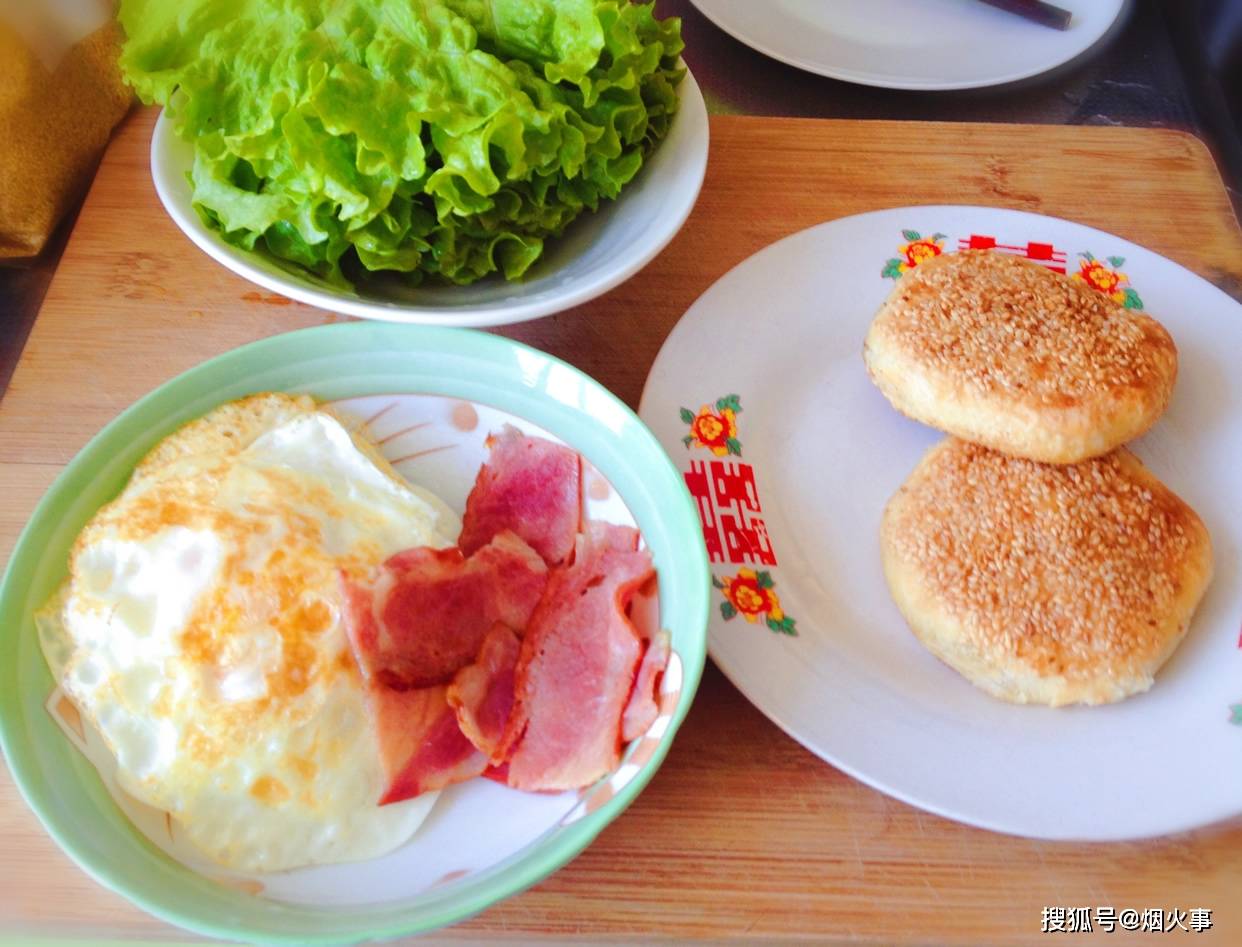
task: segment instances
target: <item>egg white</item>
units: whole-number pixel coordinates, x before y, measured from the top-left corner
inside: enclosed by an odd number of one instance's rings
[[[87,524],[73,550],[68,586],[39,617],[40,636],[49,665],[85,717],[98,729],[116,758],[118,785],[139,800],[170,812],[184,834],[210,859],[233,870],[256,872],[375,857],[405,842],[427,814],[433,796],[379,807],[384,778],[361,679],[342,626],[340,572],[361,575],[398,550],[419,545],[450,546],[458,523],[438,500],[411,488],[336,419],[303,398],[267,394],[224,407],[167,440],[140,467],[126,490]]]

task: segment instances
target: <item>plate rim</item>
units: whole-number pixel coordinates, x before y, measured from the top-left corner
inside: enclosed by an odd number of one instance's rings
[[[695,698],[705,664],[709,598],[705,547],[684,551],[704,580],[686,594],[686,614],[693,640],[677,650],[682,660],[682,691],[665,731],[648,761],[614,796],[596,810],[559,829],[559,838],[530,843],[538,848],[521,858],[521,852],[484,869],[477,886],[443,892],[409,918],[407,902],[389,902],[346,909],[359,916],[348,932],[265,930],[238,919],[165,907],[160,898],[135,889],[130,880],[78,841],[71,819],[37,764],[38,748],[25,738],[25,715],[15,686],[0,688],[0,749],[21,797],[60,850],[96,882],[157,918],[198,934],[265,944],[333,944],[401,937],[455,924],[536,884],[575,858],[635,800],[661,766]],[[653,433],[629,407],[598,381],[562,360],[505,337],[465,329],[376,322],[353,322],[315,326],[268,337],[225,351],[156,386],[109,421],[66,464],[40,498],[16,541],[0,582],[0,650],[15,684],[21,677],[16,655],[21,637],[33,631],[24,591],[46,555],[38,540],[76,485],[95,479],[118,450],[112,442],[152,411],[170,416],[160,403],[175,395],[183,405],[200,396],[194,385],[256,357],[269,362],[288,346],[322,345],[329,357],[351,345],[372,349],[405,340],[404,350],[452,354],[475,362],[483,369],[499,367],[509,353],[523,353],[571,372],[622,415],[649,444],[655,459],[665,458],[663,469],[644,474],[644,482],[663,478],[677,507],[660,506],[662,520],[683,519],[698,534],[697,514],[678,472]],[[314,915],[309,906],[264,900],[222,887],[225,900],[252,899],[271,915]],[[529,419],[560,437],[577,409],[565,406],[549,409],[561,419]],[[124,828],[161,859],[168,859],[128,823]],[[533,398],[543,397],[534,384],[512,383]],[[368,926],[371,914],[394,915],[381,926]],[[451,381],[448,390],[410,392],[468,398],[453,391]],[[325,915],[343,915],[341,909],[322,909]],[[212,881],[177,864],[199,881]]]
[[[1242,800],[1231,811],[1206,818],[1196,816],[1166,821],[1152,830],[1105,832],[1093,834],[1020,832],[987,818],[972,817],[949,805],[931,804],[902,789],[898,789],[885,780],[867,775],[862,769],[812,745],[811,739],[798,735],[785,710],[773,711],[755,698],[756,688],[750,685],[740,669],[723,660],[715,643],[718,616],[713,608],[708,621],[708,654],[717,668],[744,697],[783,732],[824,763],[835,768],[868,787],[916,808],[957,823],[1017,838],[1086,843],[1105,843],[1159,838],[1216,825],[1242,815]],[[646,420],[655,410],[652,400],[657,367],[665,350],[682,331],[690,331],[685,318],[717,284],[761,256],[777,252],[781,244],[808,237],[813,231],[883,215],[900,215],[913,210],[921,214],[936,213],[998,214],[1028,221],[1049,221],[1087,231],[1117,242],[1128,254],[1129,248],[1142,251],[1175,268],[1242,314],[1242,303],[1196,272],[1168,257],[1118,234],[1067,218],[999,205],[933,203],[882,207],[825,220],[775,239],[742,259],[705,288],[680,317],[658,351],[640,397],[638,414]]]
[[[569,293],[504,306],[474,305],[453,307],[394,304],[338,296],[332,291],[317,289],[293,278],[284,280],[250,264],[248,253],[217,240],[189,205],[185,210],[171,189],[176,185],[158,171],[162,156],[176,136],[162,108],[155,122],[148,153],[151,178],[162,208],[183,235],[219,265],[252,284],[318,309],[381,322],[464,328],[494,327],[528,321],[568,310],[594,300],[632,277],[659,255],[680,232],[696,204],[705,179],[710,145],[710,126],[704,95],[691,71],[679,60],[685,71],[678,88],[680,104],[674,123],[685,116],[699,133],[689,140],[686,160],[695,185],[676,195],[680,202],[652,241],[639,253],[623,259],[622,265],[605,269],[602,275]],[[624,188],[616,203],[624,199]]]
[[[713,0],[689,0],[695,8],[716,27],[737,41],[770,58],[801,70],[832,79],[870,87],[919,92],[958,91],[996,87],[1040,76],[1071,63],[1087,55],[1117,28],[1131,8],[1133,0],[1116,0],[1118,8],[1110,23],[1088,42],[1066,56],[1048,64],[989,78],[956,80],[916,79],[896,77],[883,73],[864,72],[817,62],[784,52],[757,41],[736,23],[720,16],[719,9],[713,9]]]

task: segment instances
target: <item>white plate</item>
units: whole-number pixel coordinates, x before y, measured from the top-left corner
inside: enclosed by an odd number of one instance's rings
[[[1031,837],[1100,840],[1151,836],[1200,826],[1242,812],[1242,563],[1242,371],[1242,305],[1180,266],[1112,235],[1066,221],[1013,211],[970,207],[910,207],[829,221],[771,245],[727,273],[694,304],[673,331],[655,362],[642,399],[641,415],[682,469],[701,510],[716,584],[709,653],[728,677],[769,717],[814,753],[848,773],[915,806],[974,825]],[[860,354],[868,324],[921,237],[943,251],[990,244],[1078,273],[1094,254],[1098,283],[1117,270],[1129,276],[1113,289],[1121,299],[1156,314],[1170,330],[1180,351],[1179,378],[1169,412],[1133,449],[1151,469],[1199,512],[1213,536],[1216,573],[1186,639],[1148,692],[1115,705],[1056,709],[1010,705],[987,696],[921,648],[887,593],[877,535],[882,508],[923,455],[943,435],[898,415],[868,380]],[[686,421],[703,407],[726,422],[730,394],[738,397],[733,455],[710,423],[698,425],[699,440]],[[741,601],[780,608],[750,623],[739,613],[726,621],[722,583]]]
[[[914,90],[950,90],[997,85],[1044,73],[1080,55],[1104,36],[1126,7],[1126,0],[1056,0],[1057,5],[1074,12],[1068,30],[1053,30],[975,0],[776,0],[759,3],[749,0],[690,0],[707,18],[738,40],[771,57],[814,73],[865,85]]]
[[[151,144],[152,177],[161,202],[179,228],[204,252],[233,272],[266,289],[316,307],[359,317],[399,322],[453,326],[494,326],[532,319],[576,306],[600,295],[629,278],[656,256],[676,235],[695,204],[706,169],[709,133],[706,107],[697,83],[688,71],[679,87],[680,107],[668,135],[616,201],[604,203],[598,212],[581,216],[559,239],[549,241],[544,256],[521,282],[508,282],[494,275],[469,286],[390,287],[343,291],[276,259],[230,245],[203,223],[191,204],[192,189],[186,176],[193,164],[193,146],[178,137],[162,113],[158,119]]]

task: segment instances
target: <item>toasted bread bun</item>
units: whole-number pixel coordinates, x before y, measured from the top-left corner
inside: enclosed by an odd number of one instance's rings
[[[1077,465],[1053,466],[1010,457],[951,437],[930,450],[885,509],[881,529],[883,565],[892,596],[917,637],[932,652],[982,689],[1009,702],[1053,704],[1113,702],[1146,690],[1183,637],[1213,571],[1210,538],[1200,518],[1125,449]]]
[[[1166,409],[1176,377],[1177,352],[1168,331],[1153,318],[1123,308],[1101,292],[1021,258],[992,251],[963,251],[929,259],[901,278],[875,318],[865,341],[864,358],[871,377],[895,408],[910,417],[954,435],[1017,456],[1050,463],[1072,463],[1103,454],[1145,432]]]

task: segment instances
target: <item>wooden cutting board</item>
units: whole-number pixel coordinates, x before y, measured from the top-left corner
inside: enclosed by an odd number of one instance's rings
[[[1070,940],[1040,936],[1042,908],[1048,907],[1212,908],[1215,926],[1194,942],[1242,943],[1242,821],[1171,838],[1122,844],[1046,843],[1006,837],[948,822],[892,800],[824,764],[776,729],[712,668],[664,766],[638,801],[572,864],[536,887],[441,935],[437,939],[713,938],[745,941],[802,936],[827,941],[996,945]],[[1108,128],[795,120],[714,117],[709,173],[695,213],[669,248],[640,274],[605,297],[575,310],[502,331],[572,362],[636,405],[647,371],[668,332],[694,299],[729,268],[775,239],[828,219],[884,207],[924,203],[969,203],[1018,208],[1070,218],[1151,247],[1237,295],[1242,287],[1242,237],[1209,154],[1197,139],[1175,132]],[[118,133],[100,169],[0,411],[0,556],[6,558],[32,507],[59,470],[98,429],[140,395],[204,359],[254,339],[339,318],[255,289],[199,253],[164,214],[149,179],[148,144],[155,113],[139,110]],[[190,940],[90,881],[46,836],[3,770],[0,789],[0,932],[152,940]],[[1152,766],[1176,766],[1180,747]]]

